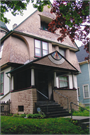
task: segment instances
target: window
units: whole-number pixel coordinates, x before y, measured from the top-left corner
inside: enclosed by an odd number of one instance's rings
[[[40,57],[44,56],[48,54],[48,43],[43,41],[37,40],[35,40],[35,57]]]
[[[78,96],[80,96],[80,88],[78,88]]]
[[[4,73],[1,73],[0,76],[0,95],[3,95],[4,87]]]
[[[3,44],[1,44],[0,47],[0,60],[2,58],[2,54],[3,48]]]
[[[41,29],[46,30],[48,30],[48,23],[47,23],[43,21],[41,21]]]
[[[18,106],[18,111],[24,111],[24,106]]]
[[[85,85],[83,86],[84,98],[89,98],[89,86],[88,85]]]
[[[65,57],[65,50],[60,48],[59,47],[59,52],[61,55]]]
[[[68,84],[69,86],[68,81],[68,76],[60,76],[59,79],[59,84],[60,88],[68,88],[69,87]]]

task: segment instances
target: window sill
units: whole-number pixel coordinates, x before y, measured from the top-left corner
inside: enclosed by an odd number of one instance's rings
[[[57,88],[54,90],[78,90],[75,88],[72,89],[68,88]]]
[[[88,98],[83,98],[86,99],[90,99],[90,97],[86,97]]]

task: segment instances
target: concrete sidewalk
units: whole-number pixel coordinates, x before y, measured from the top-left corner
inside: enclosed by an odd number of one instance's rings
[[[90,117],[86,116],[72,116],[72,119],[75,120],[80,120],[89,118],[90,120]],[[65,116],[67,117],[63,117],[66,118],[71,118],[71,116]]]

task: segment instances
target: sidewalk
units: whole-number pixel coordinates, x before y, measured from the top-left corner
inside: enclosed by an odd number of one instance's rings
[[[89,118],[90,120],[90,117],[86,116],[72,116],[72,119],[75,120],[80,120]],[[65,116],[67,117],[63,117],[66,118],[71,118],[71,116]]]

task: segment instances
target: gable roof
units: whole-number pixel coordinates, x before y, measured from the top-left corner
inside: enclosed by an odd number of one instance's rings
[[[79,47],[79,49],[81,51],[76,52],[77,57],[79,62],[81,62],[85,61],[85,57],[89,56],[88,55],[88,54],[84,48],[84,46],[83,46]]]
[[[19,67],[8,72],[7,71],[7,75],[8,73],[12,73],[16,71],[20,70],[20,71],[26,68],[26,69],[29,68],[31,67],[29,66],[33,66],[34,68],[34,64],[37,69],[37,66],[44,66],[48,68],[52,68],[52,69],[60,71],[59,70],[61,69],[74,72],[78,73],[79,72],[68,60],[57,51],[55,51],[51,53],[42,57],[35,60],[31,61],[30,62]],[[52,54],[55,53],[56,52],[62,57],[63,61],[63,62],[60,63],[62,64],[58,64],[52,63],[54,62],[50,60],[49,57],[50,55],[52,58]]]

